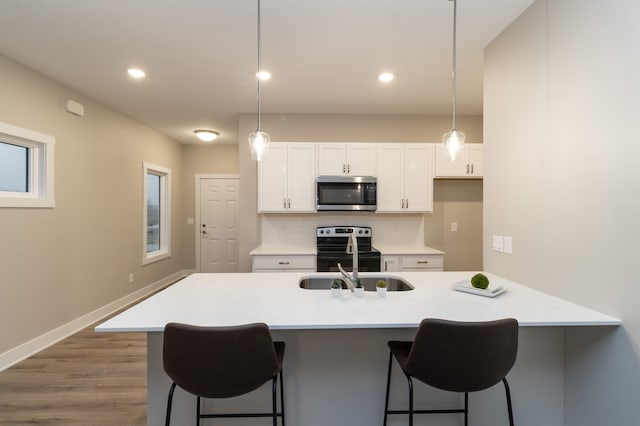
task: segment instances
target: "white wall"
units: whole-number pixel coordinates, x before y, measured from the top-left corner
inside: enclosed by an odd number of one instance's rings
[[[485,71],[484,140],[485,144],[484,215],[484,253],[485,269],[620,318],[625,324],[619,329],[567,329],[565,336],[565,425],[640,425],[640,414],[635,406],[640,389],[640,309],[640,280],[637,267],[640,235],[640,139],[638,133],[640,122],[640,26],[640,3],[635,0],[538,0],[485,50]],[[491,252],[491,238],[493,234],[513,236],[513,256]]]

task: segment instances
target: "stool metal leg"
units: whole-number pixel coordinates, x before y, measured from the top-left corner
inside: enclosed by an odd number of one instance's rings
[[[509,421],[510,426],[514,426],[513,414],[512,409],[511,397],[510,393],[510,389],[507,381],[506,378],[503,378],[503,383],[505,387],[505,391],[507,400],[508,411]]]
[[[467,426],[468,426],[468,392],[465,392],[464,395],[464,425]]]
[[[277,381],[278,375],[277,375],[273,377],[272,382],[272,418],[273,426],[277,426],[277,398],[276,393]]]
[[[196,419],[196,426],[200,426],[201,412],[201,401],[200,397],[197,397],[197,401],[196,414],[197,414]]]
[[[280,390],[281,410],[281,414],[282,420],[281,422],[282,426],[285,426],[285,412],[284,401],[283,380],[283,369],[282,367],[279,373],[280,379]]]
[[[413,426],[414,409],[413,386],[412,380],[410,376],[406,375],[408,381],[409,391],[409,426]]]
[[[383,426],[387,425],[388,410],[389,400],[390,386],[391,372],[393,359],[393,355],[390,351],[389,360],[389,362],[387,378],[386,393],[385,402],[385,408]]]
[[[169,426],[170,424],[171,412],[173,395],[176,387],[176,383],[173,383],[170,388],[170,390],[168,396],[167,410],[166,413],[165,426]]]

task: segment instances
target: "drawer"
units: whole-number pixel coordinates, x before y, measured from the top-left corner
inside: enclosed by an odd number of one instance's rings
[[[315,271],[315,256],[253,256],[253,269],[303,269]]]
[[[442,269],[443,267],[443,256],[439,255],[421,255],[419,256],[402,256],[401,263],[401,268],[404,269],[435,269],[433,268]]]

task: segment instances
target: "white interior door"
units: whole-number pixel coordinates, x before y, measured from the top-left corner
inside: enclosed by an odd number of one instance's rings
[[[238,232],[237,228],[239,193],[239,178],[200,178],[200,223],[198,224],[200,232],[200,272],[222,273],[227,272],[238,272]]]

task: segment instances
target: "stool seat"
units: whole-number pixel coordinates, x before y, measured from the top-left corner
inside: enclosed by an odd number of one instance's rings
[[[389,341],[388,346],[390,351],[385,406],[384,425],[386,426],[388,414],[409,414],[409,426],[413,425],[413,415],[428,413],[464,413],[466,426],[468,422],[468,393],[487,389],[502,381],[505,388],[510,425],[514,426],[510,392],[506,376],[513,366],[517,355],[518,331],[518,322],[514,319],[504,319],[486,322],[460,322],[437,319],[425,319],[420,324],[414,341]],[[436,389],[465,393],[465,408],[433,410],[413,410],[413,386],[412,377]],[[409,389],[409,410],[389,410],[390,383],[393,360],[394,358],[407,378]]]
[[[166,373],[173,381],[169,392],[165,425],[170,425],[173,394],[177,386],[197,397],[197,417],[199,425],[200,419],[226,417],[271,417],[273,426],[277,426],[277,418],[280,417],[284,426],[284,396],[282,376],[285,342],[274,342],[266,324],[258,323],[226,327],[202,327],[177,323],[170,323],[165,326],[163,346],[163,366]],[[272,413],[201,413],[201,398],[230,398],[250,393],[270,380],[272,381]],[[280,412],[277,411],[276,384],[280,378]]]

